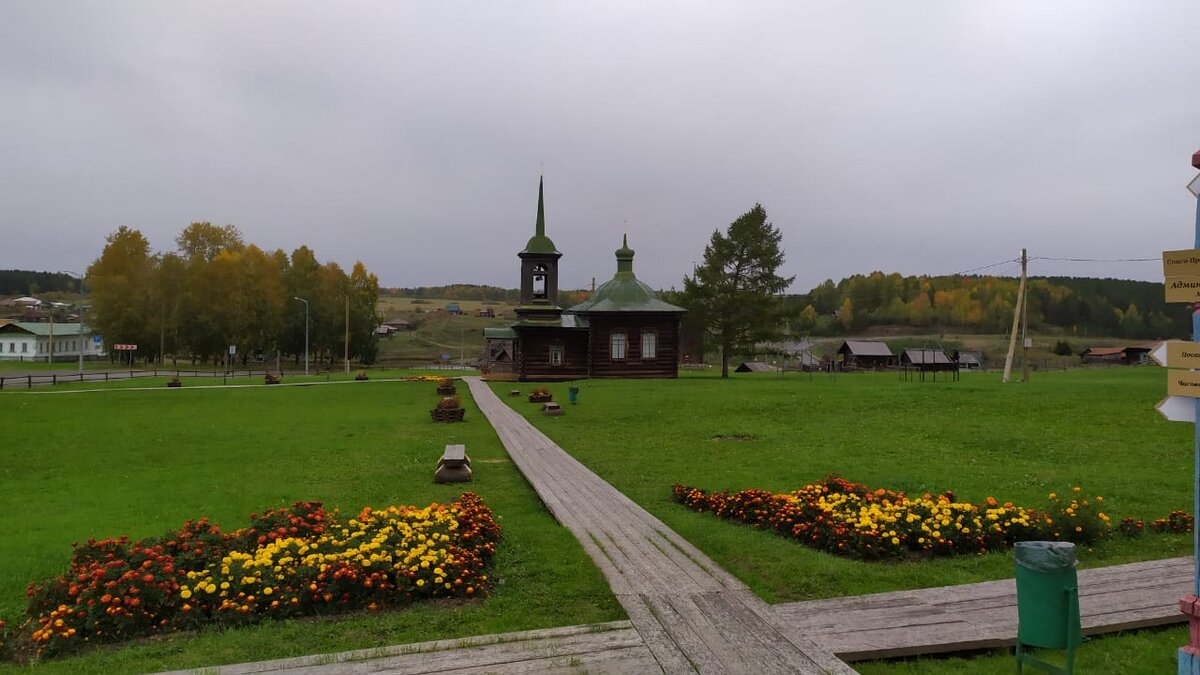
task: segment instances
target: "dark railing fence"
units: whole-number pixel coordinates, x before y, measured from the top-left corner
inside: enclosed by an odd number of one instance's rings
[[[38,386],[86,382],[101,382],[145,378],[166,377],[170,376],[232,380],[239,378],[264,377],[267,373],[275,373],[272,369],[223,371],[205,370],[191,370],[170,368],[94,371],[13,375],[8,376],[0,375],[0,389],[17,387],[30,388]],[[369,367],[352,364],[351,371],[390,368],[445,370],[461,370],[458,362],[444,363],[432,363],[427,359],[383,359]],[[342,372],[342,367],[323,364],[310,364],[310,374],[314,376],[325,375],[328,380],[330,374]],[[283,373],[286,378],[303,375],[302,365],[298,368],[294,364]],[[466,368],[474,368],[469,363]]]
[[[235,379],[241,377],[248,378],[256,376],[262,377],[271,371],[263,370],[213,371],[201,370],[162,369],[86,371],[79,373],[63,373],[29,374],[14,376],[0,376],[0,389],[18,387],[32,388],[34,386],[86,382],[105,382],[121,380],[170,376],[185,377]]]

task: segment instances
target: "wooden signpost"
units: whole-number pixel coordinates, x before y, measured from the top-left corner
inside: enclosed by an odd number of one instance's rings
[[[1200,351],[1200,299],[1193,295],[1193,280],[1198,274],[1197,250],[1187,251],[1167,251],[1163,258],[1167,302],[1193,302],[1193,341],[1180,348],[1166,347],[1166,367],[1171,368],[1188,368],[1195,364],[1189,355],[1192,350]],[[1194,570],[1192,592],[1180,599],[1179,607],[1189,620],[1189,644],[1179,648],[1177,664],[1179,674],[1200,673],[1200,566]],[[1200,513],[1200,425],[1196,425],[1193,445],[1194,461],[1193,486],[1193,514]],[[1187,383],[1200,374],[1195,371],[1173,371],[1169,372],[1168,392],[1173,394],[1172,389],[1181,392],[1194,390]],[[1200,249],[1200,176],[1196,176],[1187,186],[1192,195],[1198,197],[1194,231],[1194,245]],[[1185,396],[1192,399],[1192,422],[1196,421],[1200,407],[1200,387]],[[1193,530],[1194,559],[1200,563],[1200,530]],[[1171,397],[1159,404],[1159,410],[1172,419],[1164,409],[1164,403],[1173,410],[1180,411],[1183,407],[1170,401]],[[1200,169],[1200,151],[1191,156],[1193,168]],[[1171,359],[1173,355],[1179,355],[1179,360]]]

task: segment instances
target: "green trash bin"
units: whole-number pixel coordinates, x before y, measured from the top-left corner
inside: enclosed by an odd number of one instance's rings
[[[1068,542],[1031,541],[1015,543],[1017,606],[1019,619],[1016,652],[1019,670],[1021,664],[1033,665],[1055,673],[1070,673],[1073,666],[1073,652],[1082,640],[1079,611],[1076,546]],[[1041,661],[1024,652],[1024,646],[1067,651],[1065,669]]]

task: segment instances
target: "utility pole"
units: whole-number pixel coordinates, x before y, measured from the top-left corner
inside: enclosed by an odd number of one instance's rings
[[[1027,315],[1028,294],[1024,293],[1022,298],[1021,309],[1022,368],[1022,382],[1028,382],[1030,378],[1030,370],[1027,355],[1027,350],[1029,346]],[[1022,285],[1024,285],[1025,275],[1024,256],[1023,256],[1022,279]]]
[[[1014,317],[1010,337],[1009,347],[1007,352],[1002,382],[1007,383],[1010,378],[1016,343],[1018,330],[1025,300],[1025,295],[1027,264],[1027,251],[1023,247],[1021,255],[1021,276],[1014,311]]]
[[[347,295],[345,299],[345,330],[344,355],[345,371],[347,374],[350,372],[349,359],[350,320],[349,319],[349,296]]]

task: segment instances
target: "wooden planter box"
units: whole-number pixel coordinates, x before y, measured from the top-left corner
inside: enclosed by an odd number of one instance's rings
[[[453,384],[449,386],[437,386],[437,394],[445,396],[455,395],[456,391],[456,388]]]
[[[168,381],[166,384],[167,387],[172,388],[178,388],[182,386],[182,381]]]
[[[278,384],[281,382],[281,378],[273,375],[267,374],[264,379],[265,384],[270,385]]]
[[[440,409],[436,408],[430,411],[431,417],[434,422],[460,422],[464,420],[465,408],[449,409]]]
[[[370,378],[366,375],[356,375],[354,379],[357,381],[366,381]]]
[[[543,403],[551,401],[553,397],[553,394],[538,395],[530,394],[528,397],[528,401],[532,403]]]

